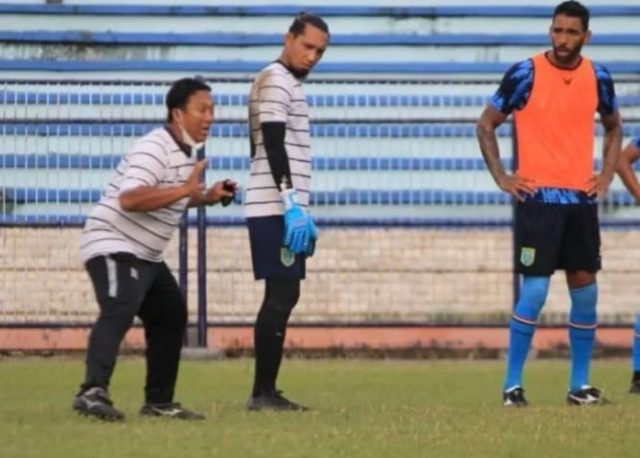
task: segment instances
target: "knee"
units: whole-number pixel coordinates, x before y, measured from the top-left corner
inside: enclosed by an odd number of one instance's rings
[[[186,303],[181,296],[177,301],[174,309],[173,314],[171,321],[172,325],[176,328],[181,330],[185,329],[187,323],[188,315]]]
[[[269,280],[268,289],[268,293],[265,299],[265,307],[284,313],[289,314],[298,302],[300,294],[300,282],[297,280]]]
[[[267,286],[267,293],[258,316],[257,327],[258,332],[266,332],[270,334],[283,334],[288,322],[289,317],[299,298],[299,282],[285,281],[268,281]]]
[[[116,325],[123,328],[128,328],[132,326],[135,315],[134,307],[129,303],[121,303],[113,302],[105,306],[102,306],[97,320],[98,323],[108,323],[111,325]]]
[[[549,277],[525,277],[521,288],[521,292],[516,311],[519,315],[523,315],[523,318],[534,320],[537,320],[546,300],[548,292],[550,279]]]
[[[286,310],[281,307],[272,306],[269,302],[265,302],[259,312],[256,323],[255,331],[257,334],[278,335],[283,335],[285,331],[290,314],[290,310]]]
[[[580,271],[570,271],[566,272],[566,276],[568,285],[570,289],[579,289],[584,288],[596,283],[596,273],[582,270]]]
[[[172,332],[183,332],[187,326],[188,315],[186,303],[181,295],[175,295],[161,305],[164,307],[154,307],[161,304],[145,304],[145,310],[139,315],[143,322],[152,326],[158,326]]]
[[[577,320],[577,322],[586,322],[595,321],[596,317],[596,309],[598,290],[597,283],[592,283],[592,284],[579,288],[574,288],[570,290],[571,300],[572,300],[571,313],[571,321]]]

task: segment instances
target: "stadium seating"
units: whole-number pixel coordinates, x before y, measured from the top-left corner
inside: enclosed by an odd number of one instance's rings
[[[529,0],[526,7],[479,0],[472,6],[450,6],[427,0],[389,6],[390,1],[353,1],[349,5],[298,1],[288,7],[259,1],[218,2],[194,0],[183,6],[171,6],[168,0],[139,1],[126,5],[97,0],[48,5],[28,0],[20,3],[0,3],[0,223],[4,226],[79,226],[112,169],[134,139],[163,121],[163,97],[172,79],[195,74],[208,78],[214,88],[217,120],[205,149],[210,159],[208,181],[231,176],[246,184],[249,145],[245,118],[248,88],[253,74],[278,55],[284,32],[294,14],[304,8],[326,16],[333,32],[332,46],[305,86],[313,117],[314,177],[313,211],[323,226],[348,229],[327,234],[309,283],[304,315],[298,317],[345,320],[372,319],[407,320],[438,316],[434,320],[472,320],[482,312],[494,322],[504,318],[512,294],[508,232],[512,211],[509,197],[499,192],[485,168],[475,138],[475,121],[509,65],[546,48],[550,9],[548,2]],[[29,313],[55,320],[91,316],[91,294],[78,262],[67,253],[76,249],[54,234],[41,239],[18,233],[1,247],[6,259],[30,258],[37,267],[8,267],[0,283],[6,293],[0,305],[0,321]],[[640,10],[636,0],[592,1],[594,40],[585,53],[607,65],[614,74],[625,124],[625,140],[640,133],[640,35],[637,26]],[[246,235],[228,235],[229,246],[216,246],[215,274],[224,279],[208,285],[218,318],[251,319],[261,292],[232,286],[249,280],[247,256],[231,251],[246,249]],[[602,208],[603,222],[616,226],[635,224],[640,215],[618,181]],[[356,233],[350,229],[366,226],[389,228],[470,228],[467,234],[428,232],[407,241],[386,238],[398,232]],[[242,206],[237,205],[209,215],[208,222],[216,227],[242,224]],[[498,132],[505,167],[512,167],[512,126],[507,122]],[[631,310],[636,294],[607,304],[609,316]],[[629,283],[631,273],[602,284],[604,295]],[[600,164],[603,131],[598,127],[596,165]],[[33,295],[23,297],[23,276],[32,282]],[[502,228],[500,233],[472,232],[477,228]],[[33,312],[35,304],[50,304]]]

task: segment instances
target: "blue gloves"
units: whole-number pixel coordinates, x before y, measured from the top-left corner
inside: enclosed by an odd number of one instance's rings
[[[319,233],[314,221],[310,214],[308,215],[309,221],[309,230],[310,238],[308,248],[306,252],[306,257],[310,257],[314,254],[316,242],[318,238]]]
[[[304,208],[299,204],[296,189],[287,189],[281,192],[281,195],[285,209],[284,217],[285,227],[285,233],[284,244],[289,250],[295,254],[303,254],[307,256],[312,256],[315,249],[315,243],[318,237],[318,230],[312,218]]]

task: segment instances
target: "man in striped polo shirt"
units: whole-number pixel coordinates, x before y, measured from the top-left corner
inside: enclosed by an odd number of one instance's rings
[[[73,404],[74,409],[83,414],[107,420],[121,420],[125,415],[114,407],[107,392],[120,344],[136,315],[142,320],[145,329],[147,370],[145,402],[139,414],[184,419],[201,419],[205,417],[183,407],[173,399],[187,317],[186,303],[176,281],[162,258],[162,254],[187,207],[215,204],[225,197],[233,196],[236,185],[232,182],[218,182],[206,190],[202,181],[206,160],[196,161],[196,153],[208,136],[214,118],[211,88],[199,79],[185,78],[175,82],[166,95],[167,125],[152,131],[138,140],[118,165],[101,198],[89,215],[81,238],[80,253],[93,284],[100,311],[90,336],[86,359],[86,377]]]
[[[528,405],[523,386],[523,370],[540,313],[547,297],[551,276],[557,268],[564,270],[571,300],[569,319],[569,339],[571,350],[571,376],[566,400],[569,405],[589,405],[607,403],[601,392],[590,384],[590,366],[597,324],[597,272],[601,267],[599,222],[597,201],[608,189],[616,169],[621,146],[622,128],[612,77],[607,69],[582,55],[581,48],[590,41],[589,11],[578,1],[564,1],[555,8],[549,32],[553,49],[515,64],[506,73],[500,86],[478,121],[478,139],[484,159],[498,187],[516,198],[515,223],[516,269],[523,277],[521,292],[512,314],[507,372],[503,388],[503,405],[520,407]],[[495,131],[513,111],[519,170],[513,175],[505,173],[501,160]],[[598,113],[605,131],[602,171],[594,171],[595,128],[594,117]]]
[[[636,200],[636,204],[640,205],[640,184],[634,170],[634,165],[640,158],[640,135],[629,142],[622,152],[618,167],[618,173],[628,190]],[[637,314],[635,323],[632,350],[633,356],[632,361],[633,369],[633,373],[631,382],[630,393],[635,394],[640,394],[640,314]]]
[[[251,89],[249,107],[249,118],[251,146],[251,160],[250,179],[245,202],[255,279],[265,279],[265,294],[254,328],[255,374],[253,390],[247,405],[249,410],[307,410],[302,406],[287,399],[276,388],[276,380],[282,357],[287,321],[300,295],[300,280],[305,277],[305,258],[312,255],[317,237],[317,229],[308,211],[311,173],[311,155],[308,105],[302,88],[302,81],[321,58],[328,45],[329,33],[327,24],[319,16],[303,13],[295,18],[286,36],[284,48],[279,59],[264,68],[256,77]]]

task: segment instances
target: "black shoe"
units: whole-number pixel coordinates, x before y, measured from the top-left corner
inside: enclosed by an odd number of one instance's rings
[[[309,408],[293,402],[282,396],[282,391],[273,389],[262,392],[256,396],[251,396],[247,403],[247,409],[253,411],[269,410],[276,411],[305,411],[310,410]]]
[[[510,407],[525,407],[529,404],[524,394],[524,389],[518,386],[503,392],[503,406]]]
[[[591,386],[585,385],[581,389],[574,391],[569,391],[567,398],[567,403],[570,405],[601,405],[612,404],[612,402],[603,396],[601,390]]]
[[[113,403],[110,399],[108,392],[104,389],[100,387],[93,387],[77,395],[72,406],[74,410],[85,416],[91,416],[108,421],[115,421],[124,419],[124,414],[113,407]]]
[[[185,408],[179,403],[162,403],[154,404],[148,403],[143,405],[139,413],[145,416],[159,417],[186,420],[201,420],[206,419],[204,415],[197,413]]]

